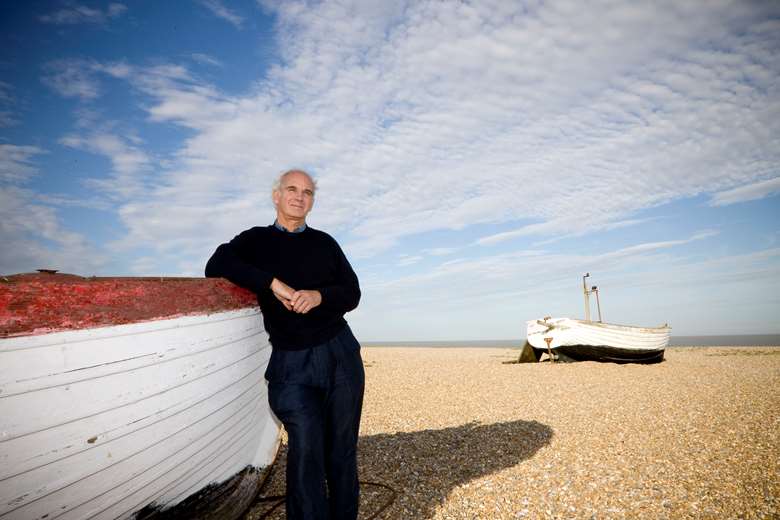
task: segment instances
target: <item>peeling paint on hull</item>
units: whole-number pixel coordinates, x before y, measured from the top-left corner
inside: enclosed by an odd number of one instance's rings
[[[45,274],[32,273],[0,277],[0,337],[46,333],[64,330],[76,330],[169,318],[179,316],[231,310],[254,306],[258,302],[253,294],[223,279],[183,278],[141,278],[97,277],[87,278],[65,274]]]

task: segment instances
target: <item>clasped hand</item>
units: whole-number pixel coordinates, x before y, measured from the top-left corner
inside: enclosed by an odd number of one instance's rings
[[[321,304],[322,297],[319,291],[315,290],[295,290],[280,280],[274,278],[270,286],[275,297],[283,304],[286,309],[297,313],[304,314]]]

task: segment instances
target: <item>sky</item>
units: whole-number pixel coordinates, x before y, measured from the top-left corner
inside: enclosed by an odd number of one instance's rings
[[[558,1],[484,0],[182,1],[130,0],[122,2],[1,0],[0,5],[0,274],[47,268],[87,276],[200,276],[214,248],[249,227],[273,223],[272,183],[283,170],[302,167],[314,175],[319,186],[309,224],[336,237],[359,276],[363,295],[360,307],[346,317],[363,341],[512,339],[525,337],[526,321],[546,316],[583,317],[582,275],[598,287],[604,322],[647,326],[671,324],[673,335],[780,333],[780,3],[773,1]]]

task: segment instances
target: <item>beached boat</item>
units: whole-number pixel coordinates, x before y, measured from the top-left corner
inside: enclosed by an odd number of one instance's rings
[[[589,295],[595,294],[598,302],[598,287],[587,288],[586,281],[588,274],[583,277],[583,286],[585,298],[586,320],[547,317],[527,322],[527,343],[532,352],[525,348],[521,358],[538,361],[545,352],[552,360],[595,361],[622,363],[654,363],[661,362],[670,337],[670,328],[667,324],[657,327],[641,327],[602,323],[600,305],[598,304],[599,321],[591,321]]]
[[[529,321],[527,325],[527,340],[539,360],[548,350],[547,339],[550,339],[549,350],[555,358],[563,360],[567,358],[577,361],[600,361],[622,363],[654,363],[662,361],[670,334],[670,328],[666,325],[658,327],[639,327],[611,324],[566,318],[548,318]]]
[[[0,520],[21,519],[236,518],[250,505],[275,458],[279,443],[279,425],[268,406],[263,375],[271,350],[254,295],[220,279],[148,278],[87,278],[56,274],[0,276]]]

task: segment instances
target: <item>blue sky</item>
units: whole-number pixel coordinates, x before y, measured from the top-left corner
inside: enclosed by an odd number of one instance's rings
[[[0,273],[49,268],[84,275],[200,276],[213,249],[247,227],[273,222],[270,186],[278,173],[293,166],[309,169],[318,180],[317,201],[308,223],[337,237],[362,281],[363,301],[348,319],[360,338],[367,341],[523,338],[527,321],[544,315],[582,317],[581,275],[588,271],[599,288],[605,321],[649,326],[668,322],[676,335],[780,333],[780,4],[771,1],[643,2],[507,1],[179,1],[140,0],[121,2],[0,2]]]

